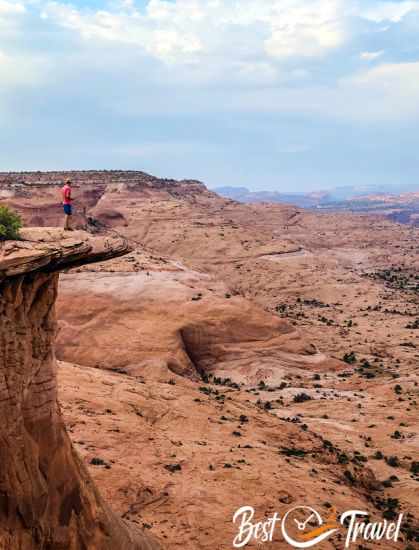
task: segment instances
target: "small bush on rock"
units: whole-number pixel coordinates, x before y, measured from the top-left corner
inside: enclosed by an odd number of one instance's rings
[[[19,231],[22,226],[22,222],[20,216],[6,206],[0,206],[0,240],[15,240],[19,238]]]

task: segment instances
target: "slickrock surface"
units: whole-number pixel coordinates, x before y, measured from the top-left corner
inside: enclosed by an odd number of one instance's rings
[[[159,546],[140,532],[117,518],[102,501],[86,469],[75,451],[67,434],[57,402],[57,383],[54,344],[56,328],[55,311],[59,269],[120,255],[130,250],[122,239],[92,238],[83,233],[65,234],[59,230],[30,230],[22,232],[23,241],[0,243],[1,296],[0,301],[0,415],[2,420],[0,426],[0,546],[1,550],[25,550],[43,548],[69,550],[87,549],[97,550],[122,548],[142,550],[156,550]]]
[[[58,315],[61,320],[58,338],[58,354],[60,359],[90,366],[113,369],[136,375],[157,369],[165,374],[176,373],[198,380],[204,375],[222,376],[238,383],[256,385],[261,380],[271,384],[280,383],[284,376],[300,370],[321,372],[327,370],[344,371],[345,364],[320,352],[311,344],[288,322],[264,311],[261,307],[239,296],[230,296],[226,286],[201,273],[177,268],[173,264],[167,272],[167,263],[156,270],[110,273],[82,272],[65,275],[61,282]]]
[[[96,479],[121,514],[149,527],[171,548],[229,548],[234,534],[231,518],[238,506],[253,504],[261,514],[276,510],[283,514],[293,505],[308,503],[325,512],[331,502],[340,511],[355,508],[366,510],[378,521],[392,499],[403,512],[417,516],[416,480],[412,469],[417,451],[417,414],[413,375],[403,366],[398,381],[382,376],[368,380],[352,366],[314,351],[307,338],[284,319],[277,319],[241,296],[229,296],[225,285],[198,271],[191,271],[178,263],[137,252],[101,265],[87,266],[63,276],[60,283],[58,353],[66,361],[71,358],[94,369],[63,363],[59,372],[65,414],[74,441]],[[324,542],[322,548],[340,548],[343,542]],[[286,548],[282,540],[278,539],[266,548]],[[406,548],[384,541],[377,548]],[[399,441],[394,439],[394,427],[402,424]],[[181,469],[171,473],[165,466],[180,464]],[[90,462],[97,456],[104,462],[97,467]],[[204,379],[194,383],[197,373]],[[407,517],[412,533],[415,527]],[[397,464],[389,459],[397,455]],[[385,420],[391,414],[394,421]]]

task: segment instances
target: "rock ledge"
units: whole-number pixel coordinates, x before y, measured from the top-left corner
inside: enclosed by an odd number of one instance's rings
[[[83,231],[67,231],[57,228],[28,228],[21,230],[21,240],[15,241],[5,241],[0,244],[0,280],[39,270],[50,272],[57,271],[80,265],[104,260],[123,255],[132,250],[125,239],[117,235],[93,236]]]

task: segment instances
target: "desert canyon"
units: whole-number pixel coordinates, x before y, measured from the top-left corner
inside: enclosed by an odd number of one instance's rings
[[[228,550],[237,531],[231,519],[240,506],[252,505],[261,519],[299,505],[311,505],[326,516],[330,510],[367,510],[372,520],[391,520],[404,513],[400,541],[361,542],[356,549],[419,549],[419,421],[418,416],[419,302],[419,226],[401,224],[380,215],[319,212],[282,204],[242,204],[209,191],[201,182],[160,179],[141,172],[99,172],[0,173],[0,202],[18,211],[24,221],[21,241],[0,243],[2,346],[1,408],[5,424],[1,430],[0,549],[147,549]],[[60,186],[68,177],[73,181],[75,202],[74,232],[61,232]],[[344,535],[340,532],[321,543],[322,550],[344,548]],[[247,548],[285,549],[289,547],[280,537],[261,546],[252,541]]]

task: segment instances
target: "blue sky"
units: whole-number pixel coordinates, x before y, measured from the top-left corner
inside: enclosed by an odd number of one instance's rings
[[[146,0],[90,0],[84,1],[0,0],[0,170],[117,168],[140,169],[160,176],[198,178],[212,187],[230,185],[285,191],[304,191],[351,184],[419,183],[419,0]]]

